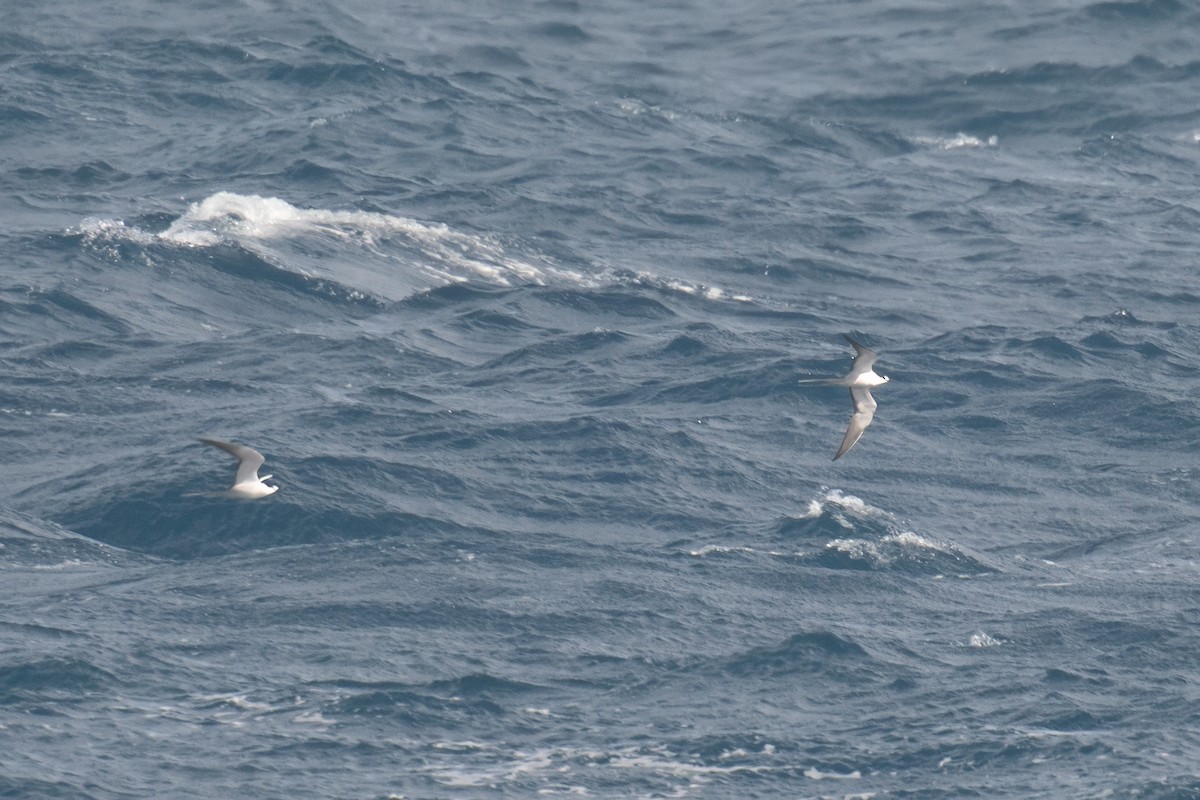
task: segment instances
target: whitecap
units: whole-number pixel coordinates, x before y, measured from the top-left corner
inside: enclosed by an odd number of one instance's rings
[[[870,505],[857,496],[846,494],[837,489],[826,489],[820,497],[809,501],[806,511],[798,518],[805,519],[815,519],[828,512],[835,515],[839,522],[848,527],[852,526],[840,512],[847,512],[852,515],[863,518],[875,517],[890,520],[892,516],[887,512]]]
[[[968,642],[969,646],[975,648],[986,648],[1001,645],[1003,641],[981,631],[972,634]]]
[[[516,257],[494,236],[457,231],[446,225],[378,212],[298,207],[283,199],[221,191],[192,204],[164,230],[152,233],[120,220],[86,219],[77,230],[92,246],[103,247],[122,242],[143,246],[162,245],[187,248],[237,247],[251,252],[278,267],[312,278],[323,279],[387,300],[400,300],[432,288],[476,279],[503,287],[519,283],[594,286],[597,282],[577,270],[570,270],[538,256]]]
[[[811,780],[856,780],[861,779],[861,772],[855,769],[849,773],[839,773],[827,772],[811,768],[804,771],[805,777]]]
[[[952,137],[915,137],[914,141],[918,144],[943,150],[950,150],[968,148],[997,147],[998,143],[998,137],[994,135],[982,138],[960,132]]]
[[[165,246],[198,249],[226,246],[247,250],[276,267],[313,279],[332,281],[349,291],[396,302],[423,291],[457,283],[477,281],[496,286],[535,285],[596,289],[608,284],[629,283],[716,302],[753,302],[747,294],[641,271],[635,272],[607,268],[573,269],[533,251],[516,254],[495,235],[460,231],[442,223],[422,221],[382,212],[299,207],[281,198],[221,191],[192,204],[164,230],[153,233],[121,220],[87,218],[75,230],[91,247],[113,249],[123,243],[144,247]]]

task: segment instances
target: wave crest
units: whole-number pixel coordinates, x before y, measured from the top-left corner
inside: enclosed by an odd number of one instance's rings
[[[805,513],[781,522],[777,532],[789,538],[801,538],[820,549],[801,554],[804,561],[830,569],[889,570],[928,575],[977,575],[995,571],[981,557],[965,552],[959,547],[909,530],[891,513],[873,506],[858,497],[834,489],[811,501]]]

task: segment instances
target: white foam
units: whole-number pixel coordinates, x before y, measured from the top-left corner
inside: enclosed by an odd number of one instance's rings
[[[585,283],[584,275],[547,264],[537,265],[510,256],[494,237],[458,232],[441,223],[426,223],[400,216],[376,212],[300,208],[278,198],[220,192],[194,204],[159,237],[175,244],[205,246],[231,241],[244,245],[301,236],[366,250],[385,260],[394,260],[410,247],[426,258],[424,265],[432,275],[453,283],[475,277],[507,286],[515,281],[543,284],[553,278]]]
[[[57,571],[71,569],[88,566],[94,566],[77,559],[68,559],[57,564],[49,565],[33,565],[32,569],[38,571]]]
[[[839,551],[857,560],[866,560],[875,563],[889,563],[890,559],[884,557],[876,544],[862,539],[835,539],[825,545],[826,549]]]
[[[898,545],[902,548],[917,548],[946,553],[956,551],[953,547],[905,529],[893,514],[871,505],[857,496],[845,494],[838,489],[827,490],[818,500],[811,500],[806,511],[800,518],[817,518],[827,510],[831,510],[839,521],[848,527],[855,527],[842,512],[861,519],[873,519],[882,521],[892,531],[879,540],[881,544],[885,543]],[[859,548],[859,540],[834,540],[828,546],[836,546],[840,549]]]
[[[525,259],[513,257],[495,237],[459,232],[447,226],[379,212],[300,208],[280,198],[219,192],[189,206],[166,230],[154,233],[130,226],[121,220],[85,219],[77,229],[93,246],[106,246],[119,241],[145,246],[161,244],[192,249],[233,245],[249,250],[277,266],[311,277],[333,280],[346,287],[391,300],[403,299],[415,293],[451,283],[478,280],[504,286],[517,283],[595,285],[595,281],[580,273],[539,258]]]
[[[269,704],[249,700],[246,696],[239,695],[227,697],[224,702],[236,708],[252,711],[268,711],[272,708]]]
[[[811,768],[804,771],[805,777],[811,780],[857,780],[862,778],[860,771],[856,770],[849,773],[838,773],[826,772]]]
[[[998,143],[998,137],[993,135],[984,139],[974,136],[960,133],[953,137],[916,137],[913,141],[924,146],[931,146],[943,150],[949,150],[965,148],[996,147]]]
[[[857,496],[844,494],[841,490],[833,489],[828,491],[818,500],[822,511],[826,505],[832,505],[851,512],[861,516],[870,516],[874,514],[885,514],[887,513],[868,504]],[[810,512],[813,507],[810,502]]]
[[[195,698],[205,705],[216,704],[243,711],[261,714],[272,711],[275,707],[268,703],[251,700],[243,694],[212,694],[210,695],[199,695]],[[218,713],[218,717],[223,716]]]
[[[947,546],[921,536],[919,534],[909,531],[900,531],[886,537],[883,541],[893,541],[904,547],[928,549],[938,552],[948,552],[949,548]]]
[[[481,751],[490,749],[489,745],[480,742],[466,740],[462,741],[442,742],[436,742],[432,745],[435,749],[453,751]]]
[[[695,296],[700,296],[710,300],[722,300],[727,298],[727,293],[719,287],[708,285],[700,285],[689,283],[685,281],[672,279],[666,282],[666,286],[672,290],[680,293]],[[743,295],[735,295],[730,298],[745,301],[750,299]]]
[[[832,540],[825,545],[826,549],[841,552],[857,560],[864,560],[881,565],[893,563],[899,558],[904,558],[906,553],[914,549],[920,549],[953,556],[957,554],[957,550],[952,546],[936,542],[909,531],[899,531],[884,536],[876,542],[864,539],[852,538],[841,538]]]
[[[664,109],[659,106],[649,104],[636,98],[624,98],[617,103],[618,110],[624,115],[631,118],[646,115],[657,117],[669,121],[675,121],[680,117],[676,112]]]
[[[78,227],[78,232],[89,241],[109,240],[128,241],[136,244],[147,245],[155,243],[159,239],[155,234],[129,227],[121,220],[112,220],[93,218],[85,218]]]
[[[773,550],[762,550],[747,546],[729,545],[713,545],[704,546],[697,549],[688,551],[689,556],[701,558],[714,554],[720,555],[727,554],[736,554],[775,557],[788,557],[789,553]]]
[[[757,552],[752,548],[741,546],[734,546],[714,545],[706,545],[700,548],[689,551],[689,555],[696,557],[703,557],[712,554],[717,554],[738,553],[751,554]]]
[[[743,293],[731,293],[721,287],[705,284],[699,284],[675,278],[663,278],[647,272],[639,272],[629,281],[635,285],[643,285],[667,290],[690,297],[696,297],[717,302],[730,301],[746,303],[755,302],[753,297]]]
[[[812,780],[852,780],[862,776],[857,770],[846,773],[832,773],[792,764],[697,764],[662,746],[605,751],[570,748],[548,748],[529,751],[517,750],[510,751],[476,742],[440,742],[433,745],[435,749],[463,755],[476,751],[490,759],[501,759],[502,763],[473,766],[459,761],[452,765],[432,764],[421,770],[444,786],[459,788],[495,788],[509,781],[524,781],[531,777],[545,779],[551,784],[538,791],[543,794],[587,794],[587,790],[562,780],[567,773],[577,775],[596,769],[614,769],[644,771],[687,781],[686,788],[699,788],[717,776],[802,772]],[[753,756],[752,752],[740,748],[721,753],[723,759]],[[776,756],[776,748],[765,744],[761,751],[763,755]]]
[[[72,414],[52,409],[45,411],[22,410],[13,408],[0,408],[0,413],[30,416],[36,415],[57,418],[69,418],[73,416]]]
[[[113,219],[86,218],[76,229],[93,247],[108,248],[123,242],[141,246],[164,245],[188,248],[235,246],[251,251],[277,267],[311,277],[334,281],[343,287],[387,300],[400,300],[422,291],[458,282],[477,281],[503,286],[522,284],[595,288],[614,283],[642,285],[713,301],[753,302],[753,298],[743,293],[642,271],[632,272],[601,267],[589,272],[571,269],[537,253],[515,256],[495,236],[457,231],[446,225],[378,212],[298,207],[281,198],[221,191],[193,204],[165,230],[152,233]]]
[[[431,777],[440,784],[449,788],[464,789],[494,786],[499,776],[488,772],[470,773],[463,769],[455,769],[451,770],[439,770],[431,772]]]
[[[810,500],[806,510],[799,518],[804,519],[817,518],[829,511],[840,524],[848,528],[854,528],[853,523],[844,515],[848,514],[861,519],[880,518],[891,524],[893,520],[892,514],[870,505],[857,496],[844,494],[840,489],[826,490],[822,496],[815,500]]]
[[[822,502],[818,500],[810,500],[806,511],[798,518],[805,519],[811,519],[819,517],[823,512],[824,507]]]
[[[777,769],[772,767],[747,765],[721,766],[698,764],[676,759],[668,754],[661,756],[650,754],[639,753],[637,754],[617,754],[612,756],[609,762],[612,766],[628,769],[646,770],[678,777],[684,777],[692,779],[742,774],[769,773]]]
[[[864,560],[879,565],[891,564],[900,559],[919,557],[918,551],[941,554],[956,558],[964,557],[962,551],[952,544],[934,539],[907,529],[893,514],[871,505],[858,497],[834,489],[825,491],[819,499],[811,501],[801,519],[812,519],[828,513],[843,527],[852,531],[865,529],[866,537],[842,537],[827,541],[825,549],[839,552],[857,560]]]
[[[975,648],[984,648],[997,646],[1003,644],[1002,640],[995,638],[984,632],[977,632],[972,634],[969,640],[968,645]]]

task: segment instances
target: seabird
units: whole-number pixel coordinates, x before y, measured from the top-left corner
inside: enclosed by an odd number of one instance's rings
[[[247,446],[213,439],[201,438],[200,442],[216,447],[228,453],[239,461],[233,486],[223,492],[206,493],[210,496],[219,496],[240,499],[255,499],[268,496],[278,491],[279,486],[268,486],[264,482],[273,476],[269,475],[260,478],[257,474],[265,459],[261,453]]]
[[[837,378],[803,379],[800,383],[844,386],[849,387],[854,411],[844,438],[833,460],[837,460],[850,450],[858,441],[867,427],[871,424],[877,405],[869,390],[888,382],[889,378],[874,373],[873,366],[879,355],[843,333],[844,338],[852,345],[856,353],[851,369],[845,377]]]

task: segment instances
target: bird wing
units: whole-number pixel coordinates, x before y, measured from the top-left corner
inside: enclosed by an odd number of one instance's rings
[[[245,483],[259,483],[258,470],[265,461],[264,456],[254,449],[244,445],[211,439],[201,438],[201,442],[218,448],[225,451],[238,460],[238,467],[235,478],[234,485]]]
[[[851,370],[850,376],[870,371],[878,357],[877,353],[862,345],[847,335],[843,334],[844,338],[849,342],[854,349],[856,354]]]
[[[850,392],[854,409],[846,434],[833,460],[840,458],[856,444],[867,427],[871,424],[877,405],[867,387],[851,387]]]

